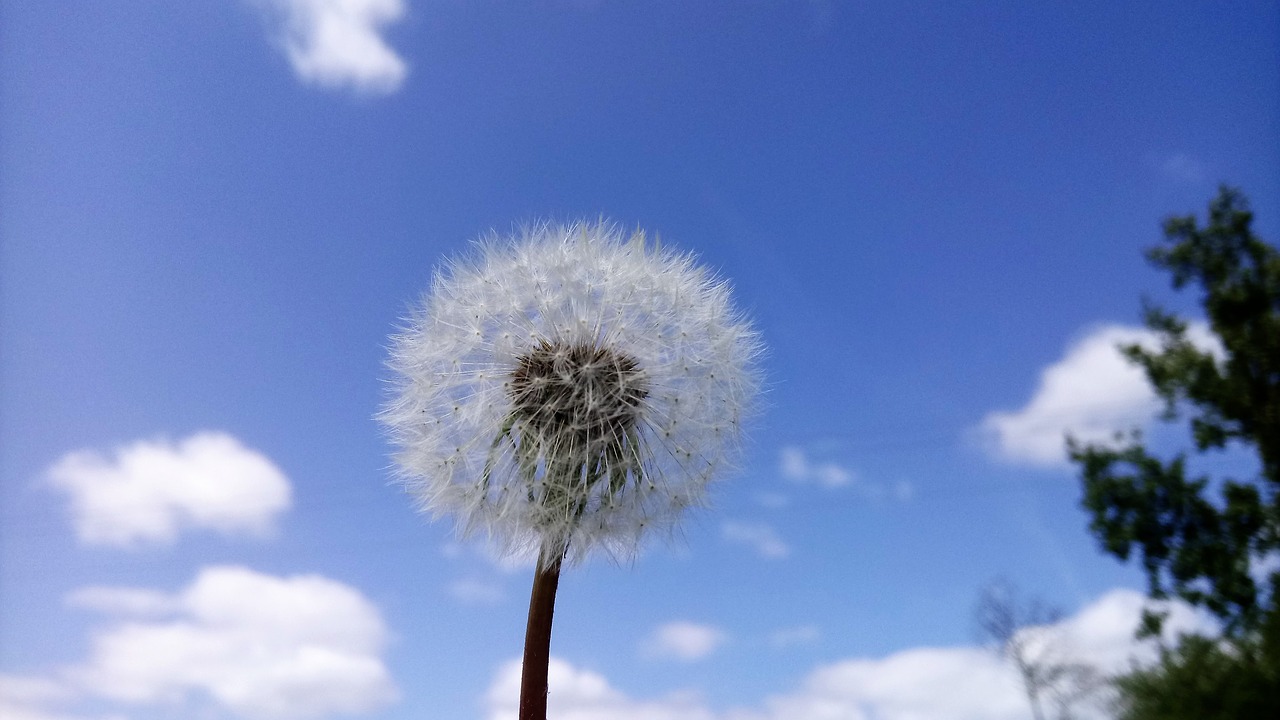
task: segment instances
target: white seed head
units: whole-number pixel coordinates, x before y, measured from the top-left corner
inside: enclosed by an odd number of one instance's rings
[[[461,534],[487,533],[509,552],[539,547],[544,556],[580,560],[597,548],[617,559],[633,556],[646,533],[672,531],[686,508],[703,504],[707,485],[737,457],[741,425],[759,390],[759,336],[731,305],[729,288],[688,256],[647,242],[640,231],[627,236],[604,222],[529,226],[510,239],[486,238],[473,257],[453,262],[435,276],[432,289],[402,332],[393,337],[390,365],[397,375],[394,396],[379,415],[397,445],[400,476],[423,510],[455,516]]]

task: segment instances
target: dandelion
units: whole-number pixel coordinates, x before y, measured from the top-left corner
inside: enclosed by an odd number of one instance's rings
[[[473,257],[453,262],[436,274],[432,289],[403,332],[394,338],[390,364],[398,377],[395,395],[380,415],[398,448],[397,462],[406,487],[424,511],[455,517],[460,535],[486,534],[508,552],[538,551],[526,642],[520,718],[545,717],[546,673],[554,597],[562,562],[577,562],[598,551],[616,559],[634,557],[646,535],[671,533],[686,510],[704,504],[707,485],[736,458],[742,422],[758,390],[759,337],[731,304],[729,288],[687,255],[650,243],[639,230],[628,237],[604,222],[534,226],[508,240],[485,239]]]

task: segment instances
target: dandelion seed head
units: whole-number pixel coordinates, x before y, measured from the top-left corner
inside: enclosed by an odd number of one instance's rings
[[[620,560],[634,555],[646,535],[672,531],[686,509],[704,504],[707,485],[734,462],[740,446],[739,420],[750,413],[759,385],[760,338],[730,302],[730,289],[687,255],[649,243],[640,231],[628,236],[604,222],[528,226],[509,239],[484,239],[473,255],[450,262],[436,273],[432,288],[393,343],[389,364],[396,376],[393,395],[379,416],[396,444],[399,475],[423,511],[455,517],[461,535],[486,534],[511,553],[533,549],[577,561],[598,550]]]

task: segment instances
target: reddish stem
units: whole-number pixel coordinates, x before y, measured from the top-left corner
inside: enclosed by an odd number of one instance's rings
[[[561,565],[561,557],[548,561],[540,557],[535,574],[531,595],[524,650],[518,720],[546,720],[548,684],[549,653],[554,607]]]

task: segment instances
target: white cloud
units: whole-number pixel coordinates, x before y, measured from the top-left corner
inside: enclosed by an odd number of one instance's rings
[[[850,483],[853,478],[852,474],[840,466],[833,463],[824,463],[813,468],[813,477],[816,482],[823,487],[832,488],[841,487]]]
[[[796,689],[766,698],[757,706],[714,713],[696,693],[684,692],[654,700],[632,699],[610,685],[605,677],[552,658],[549,682],[549,714],[564,720],[585,720],[604,717],[621,720],[891,720],[1025,720],[1031,711],[1015,670],[992,652],[974,647],[913,648],[879,658],[852,657],[817,667],[804,678]],[[1133,662],[1150,663],[1155,650],[1132,640],[1146,598],[1132,590],[1114,590],[1048,630],[1065,641],[1063,659],[1089,661],[1103,674],[1127,670]],[[520,662],[513,661],[500,668],[487,694],[488,720],[511,720],[515,718],[520,679]],[[1174,606],[1166,627],[1167,636],[1196,629],[1207,630],[1208,624],[1185,606]],[[1093,707],[1077,706],[1075,716],[1085,720],[1106,718],[1100,696]]]
[[[112,615],[143,617],[154,617],[168,615],[181,608],[180,601],[167,593],[150,589],[94,586],[76,589],[65,598],[66,604],[74,607],[92,610]]]
[[[0,698],[5,702],[19,703],[35,705],[42,705],[67,699],[70,695],[68,690],[54,681],[42,677],[0,674]]]
[[[1076,615],[1066,618],[1053,626],[1053,632],[1066,649],[1066,654],[1072,658],[1093,663],[1106,673],[1117,673],[1126,670],[1134,663],[1146,665],[1156,661],[1157,653],[1153,643],[1138,643],[1132,640],[1143,610],[1150,602],[1143,594],[1132,590],[1113,590],[1079,611]],[[1173,644],[1179,635],[1189,633],[1214,634],[1220,628],[1207,616],[1180,601],[1164,605],[1169,614],[1162,630],[1166,644]]]
[[[815,720],[830,718],[877,718],[883,720],[926,718],[938,720],[1021,720],[1030,714],[1027,701],[1014,669],[991,652],[974,647],[916,648],[880,658],[850,658],[814,669],[795,691],[766,699],[764,709],[730,713],[732,720]],[[1044,629],[1060,643],[1059,659],[1091,663],[1102,674],[1122,672],[1134,662],[1145,664],[1155,659],[1152,645],[1136,643],[1133,638],[1146,598],[1132,590],[1114,590],[1052,627]],[[1186,606],[1174,605],[1165,632],[1170,639],[1179,632],[1208,629],[1208,624]],[[1077,717],[1107,717],[1100,707],[1077,707]]]
[[[790,553],[790,547],[785,543],[771,526],[761,523],[747,523],[732,521],[726,521],[721,525],[722,537],[731,543],[748,545],[761,557],[767,559],[779,559],[786,558]]]
[[[796,482],[802,482],[808,478],[809,472],[807,457],[802,449],[792,446],[787,446],[780,449],[779,469],[784,478]]]
[[[407,64],[387,43],[382,33],[385,27],[401,19],[406,14],[406,0],[248,0],[261,9],[273,26],[273,33],[295,72],[303,81],[329,88],[345,88],[374,93],[391,93],[399,88],[407,74]]]
[[[715,627],[688,622],[679,621],[664,624],[656,629],[651,636],[642,643],[642,652],[651,657],[667,658],[688,662],[699,660],[709,656],[727,639],[725,633]]]
[[[852,473],[836,463],[811,463],[803,449],[793,446],[782,447],[780,452],[779,469],[785,479],[800,484],[814,483],[826,488],[838,488],[850,484],[854,478]]]
[[[779,452],[779,471],[783,478],[795,484],[819,486],[830,490],[852,486],[863,497],[874,502],[892,501],[909,502],[914,496],[914,488],[908,481],[900,481],[892,485],[863,480],[844,466],[833,462],[812,462],[804,449],[796,446],[783,446]],[[786,503],[780,502],[771,504],[764,501],[771,498],[758,496],[756,500],[766,507],[776,507]]]
[[[1161,407],[1141,368],[1128,361],[1116,347],[1122,344],[1137,344],[1154,349],[1159,347],[1158,335],[1148,329],[1106,324],[1071,345],[1064,356],[1043,371],[1037,388],[1029,402],[1021,410],[991,412],[981,423],[980,430],[990,452],[1006,461],[1046,466],[1066,463],[1065,440],[1068,433],[1085,442],[1107,441],[1117,432],[1149,423]],[[1222,357],[1221,345],[1202,323],[1189,325],[1188,337],[1196,345]]]
[[[690,693],[678,693],[661,699],[648,701],[632,699],[610,685],[604,677],[588,670],[577,668],[554,656],[550,661],[548,677],[548,716],[561,720],[681,720],[716,720],[715,714],[709,711],[698,696]],[[502,665],[486,694],[487,720],[516,720],[518,716],[518,700],[521,676],[521,662],[514,660]]]
[[[161,441],[142,441],[118,449],[111,459],[89,450],[74,452],[62,458],[48,470],[48,482],[70,496],[73,520],[79,540],[88,544],[131,546],[141,543],[173,543],[182,528],[206,528],[228,535],[244,533],[261,535],[270,532],[275,517],[291,505],[291,489],[288,479],[270,460],[223,433],[204,432],[174,444]]]
[[[937,720],[1023,720],[1028,713],[1015,676],[991,654],[975,648],[920,648],[877,659],[854,658],[820,667],[811,672],[796,691],[768,698],[763,709],[734,712],[729,717],[744,720],[825,720],[831,718],[876,718],[880,720],[904,720],[922,718]]]
[[[0,674],[0,718],[7,720],[91,720],[85,717],[68,715],[51,708],[71,701],[74,697],[74,692],[61,684],[46,678]],[[116,720],[106,718],[94,720]]]
[[[94,636],[89,659],[66,672],[72,684],[84,692],[130,705],[178,706],[192,696],[208,699],[235,715],[264,720],[291,720],[374,711],[394,700],[398,693],[381,658],[388,634],[376,608],[358,590],[316,574],[279,578],[232,565],[205,568],[187,589],[166,597],[151,590],[98,588],[72,594],[73,601],[113,613],[127,613]],[[126,616],[136,610],[159,616],[145,622]]]

